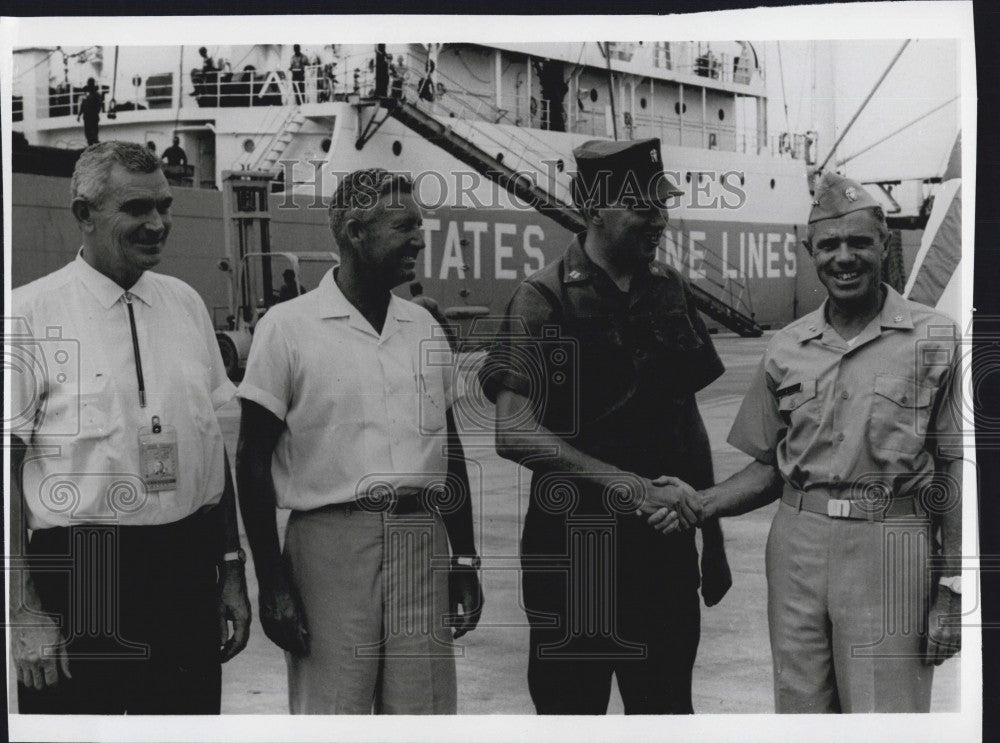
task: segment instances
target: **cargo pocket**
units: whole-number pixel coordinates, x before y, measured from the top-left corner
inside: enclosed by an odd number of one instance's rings
[[[924,445],[935,391],[933,387],[919,385],[912,379],[878,374],[875,379],[871,413],[868,426],[869,445],[873,451],[884,451],[899,452],[914,455],[920,452]]]

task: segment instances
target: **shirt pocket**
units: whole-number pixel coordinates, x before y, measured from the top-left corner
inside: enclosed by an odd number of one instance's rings
[[[869,445],[873,451],[890,451],[914,455],[920,452],[924,447],[935,391],[934,387],[919,384],[910,378],[879,375],[875,378],[871,412],[868,427]]]
[[[804,455],[811,443],[816,440],[820,427],[821,407],[819,401],[817,379],[785,380],[776,393],[779,412],[787,427],[787,432],[784,437],[784,451],[788,461],[796,462]]]
[[[817,379],[805,379],[792,383],[786,383],[776,391],[779,411],[789,418],[801,416],[803,407],[813,407],[806,405],[816,398],[817,392]]]
[[[76,384],[53,384],[40,407],[40,415],[37,430],[44,437],[70,437],[74,440],[98,440],[108,437],[117,426],[112,408],[114,401],[106,375],[89,378],[85,377]]]
[[[689,315],[685,312],[671,312],[653,323],[653,335],[655,343],[660,346],[666,353],[679,352],[691,352],[700,348],[704,344],[696,331]]]
[[[446,404],[443,384],[436,375],[430,375],[418,372],[416,376],[419,388],[417,397],[419,430],[421,434],[433,435],[442,432],[446,424]]]

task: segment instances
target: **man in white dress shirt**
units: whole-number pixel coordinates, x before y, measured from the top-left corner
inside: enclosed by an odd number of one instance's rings
[[[8,357],[15,359],[5,420],[12,435],[11,556],[27,558],[27,567],[12,575],[12,657],[17,670],[20,713],[117,714],[219,714],[221,687],[221,664],[246,646],[250,619],[232,484],[216,412],[236,391],[226,376],[206,306],[192,288],[177,279],[154,273],[170,230],[171,192],[156,156],[143,145],[112,141],[91,146],[80,156],[72,181],[72,210],[82,234],[83,247],[72,264],[12,292],[12,322],[7,329]]]
[[[461,485],[464,462],[444,445],[454,435],[450,357],[447,337],[427,311],[390,293],[393,287],[413,280],[417,254],[424,246],[420,212],[405,178],[377,169],[350,173],[335,192],[329,220],[342,260],[313,291],[272,308],[256,327],[245,377],[238,391],[243,411],[237,466],[241,507],[259,581],[261,623],[269,638],[286,651],[292,713],[344,713],[455,714],[456,675],[449,623],[458,637],[476,626],[482,602],[468,488]],[[275,507],[292,509],[281,554],[275,521]]]

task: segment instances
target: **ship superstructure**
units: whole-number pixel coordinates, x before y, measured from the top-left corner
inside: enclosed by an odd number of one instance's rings
[[[286,221],[301,218],[300,244],[275,245],[276,250],[329,250],[330,238],[317,214],[336,185],[336,174],[376,166],[407,173],[416,180],[425,210],[426,247],[420,279],[428,292],[457,315],[501,311],[517,282],[561,254],[573,228],[537,210],[534,202],[483,173],[510,170],[555,203],[568,205],[573,148],[591,138],[661,138],[664,165],[686,192],[673,210],[659,255],[710,297],[760,325],[783,324],[806,309],[796,294],[803,217],[808,211],[807,167],[817,151],[816,135],[768,131],[763,49],[749,41],[725,42],[634,42],[353,45],[302,46],[311,63],[298,80],[289,72],[290,44],[207,48],[204,58],[195,47],[105,47],[15,50],[14,126],[34,145],[81,149],[85,143],[76,112],[86,79],[94,76],[115,112],[102,115],[100,138],[150,142],[160,153],[178,136],[189,164],[166,169],[174,184],[208,191],[218,187],[224,170],[270,171],[279,185],[275,210]]]

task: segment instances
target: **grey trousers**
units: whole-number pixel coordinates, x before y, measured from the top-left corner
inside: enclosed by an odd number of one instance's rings
[[[930,589],[930,538],[928,521],[914,516],[879,522],[840,519],[798,510],[782,501],[772,524],[766,550],[769,626],[774,672],[776,712],[822,713],[827,712],[929,712],[933,666],[924,666],[921,661]]]
[[[296,657],[286,653],[290,711],[294,714],[456,714],[456,675],[451,630],[443,625],[448,608],[448,552],[446,531],[440,516],[423,513],[397,515],[359,510],[322,509],[317,511],[291,513],[287,528],[284,555],[304,607],[309,646],[308,656]]]

